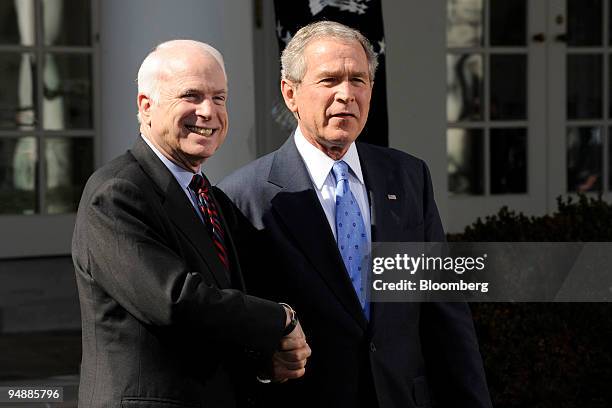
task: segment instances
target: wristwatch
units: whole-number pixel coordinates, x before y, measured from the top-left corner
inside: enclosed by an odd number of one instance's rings
[[[297,315],[295,311],[292,307],[285,303],[278,303],[281,305],[290,312],[290,321],[284,329],[282,333],[283,337],[288,335],[289,334],[297,327],[298,321]]]

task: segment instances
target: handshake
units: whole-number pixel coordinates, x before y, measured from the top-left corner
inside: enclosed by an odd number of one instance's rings
[[[287,315],[285,326],[285,336],[281,338],[277,351],[273,354],[271,364],[270,371],[267,376],[271,381],[281,383],[291,379],[295,379],[303,376],[305,372],[306,361],[311,356],[311,350],[306,341],[305,335],[299,322],[296,317],[295,311],[287,305],[283,304],[285,308]]]

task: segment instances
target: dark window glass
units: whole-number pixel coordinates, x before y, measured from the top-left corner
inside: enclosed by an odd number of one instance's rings
[[[35,44],[35,9],[33,0],[0,0],[0,44],[21,45],[30,46]]]
[[[21,129],[26,130],[35,128],[37,118],[36,109],[35,70],[36,67],[34,55],[29,53],[10,53],[0,53],[0,129]]]
[[[527,57],[523,54],[514,55],[498,54],[490,57],[491,64],[490,71],[490,116],[492,120],[511,120],[526,119],[527,106]]]
[[[600,127],[570,127],[567,131],[567,186],[568,192],[577,192],[600,191],[602,187],[602,155],[603,151],[602,142],[602,133]]]
[[[42,2],[44,23],[43,28],[44,41],[45,45],[58,45],[87,46],[91,44],[91,17],[90,2],[81,0],[46,0]]]
[[[18,138],[0,138],[0,214],[33,214],[36,210],[37,166],[37,146],[35,137],[22,137]]]
[[[491,194],[527,193],[527,132],[525,128],[514,128],[510,129],[490,129],[490,146]]]
[[[476,120],[483,120],[482,110],[483,90],[483,71],[482,56],[478,54],[462,54],[458,55],[450,54],[447,57],[447,120],[450,122]]]
[[[526,25],[527,19],[526,4],[526,0],[490,0],[490,46],[524,46],[526,43]]]
[[[50,53],[46,55],[43,74],[44,78],[43,128],[51,130],[72,129],[89,129],[93,127],[92,116],[92,86],[91,55],[85,54],[64,54]]]
[[[45,212],[50,214],[76,212],[81,194],[87,179],[93,171],[93,140],[89,138],[68,138],[50,137],[45,139],[45,167],[46,171]]]
[[[610,161],[612,158],[612,128],[608,128],[608,157]],[[612,164],[608,163],[608,189],[612,191]]]
[[[480,195],[484,193],[484,138],[482,129],[468,129],[448,128],[447,133],[448,182],[450,192],[454,194]]]
[[[609,78],[609,84],[612,84],[612,55],[610,55],[609,58],[608,72]],[[612,86],[609,86],[608,89],[609,99],[610,97],[609,101],[612,101]],[[609,110],[608,114],[611,119],[612,117],[612,103],[609,103]]]
[[[567,119],[601,119],[603,111],[602,105],[603,91],[602,77],[603,69],[602,64],[603,60],[602,55],[588,55],[579,54],[577,55],[567,55]]]
[[[602,14],[603,12],[601,0],[567,0],[567,23],[568,45],[573,46],[596,46],[602,44],[603,30],[602,24],[603,24]]]

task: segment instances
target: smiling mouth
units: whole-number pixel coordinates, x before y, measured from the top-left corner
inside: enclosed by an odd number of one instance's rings
[[[214,131],[214,129],[210,128],[201,127],[189,125],[185,125],[186,128],[192,132],[196,133],[202,136],[211,136]]]

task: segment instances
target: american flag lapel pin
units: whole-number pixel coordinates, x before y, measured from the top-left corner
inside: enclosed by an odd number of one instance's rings
[[[388,194],[387,196],[389,200],[396,200],[397,198],[395,194]]]

